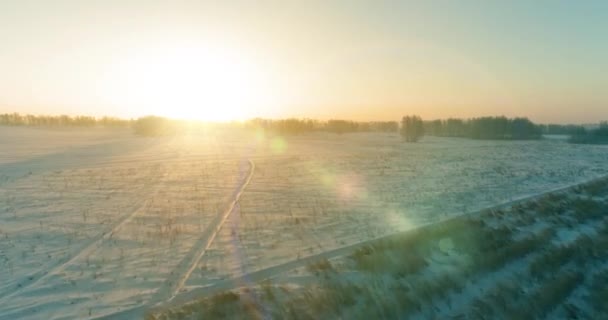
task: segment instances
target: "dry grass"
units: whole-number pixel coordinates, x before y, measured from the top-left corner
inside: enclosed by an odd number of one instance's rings
[[[311,273],[317,275],[319,275],[323,273],[327,273],[333,271],[334,271],[334,269],[331,263],[331,262],[326,259],[321,259],[321,260],[311,263],[307,266],[307,270]]]
[[[591,199],[584,199],[580,198],[575,200],[572,204],[572,208],[574,209],[574,216],[580,221],[592,220],[599,219],[603,217],[608,215],[608,211],[606,208],[605,204],[599,201]]]
[[[608,314],[608,270],[604,270],[596,275],[593,279],[592,284],[590,291],[589,301],[592,306],[595,310],[598,315],[604,315]]]
[[[578,286],[584,283],[583,271],[608,258],[608,221],[605,202],[589,196],[604,194],[607,184],[595,184],[590,187],[581,187],[577,195],[559,193],[545,196],[529,203],[517,205],[509,209],[482,212],[475,217],[464,216],[404,233],[384,238],[361,247],[352,253],[340,268],[350,268],[350,276],[344,276],[327,260],[320,260],[307,266],[309,272],[316,275],[324,275],[323,279],[295,290],[282,291],[280,295],[269,282],[263,283],[258,291],[260,300],[274,302],[267,311],[256,304],[233,295],[213,297],[198,304],[198,313],[209,319],[217,318],[268,315],[274,318],[293,319],[345,318],[352,319],[394,319],[417,315],[423,318],[439,313],[438,302],[447,302],[449,306],[463,312],[460,316],[471,319],[503,318],[514,319],[529,319],[546,318],[559,305],[564,304],[562,311],[577,315],[568,306],[567,299]],[[598,315],[606,314],[608,272],[604,271],[593,278],[588,301]],[[575,241],[563,246],[546,246],[556,238],[556,229],[572,230],[578,222],[596,225],[597,236],[579,235]],[[446,270],[433,259],[442,257],[454,262]],[[532,228],[522,237],[518,230],[540,222],[540,228]],[[501,269],[510,274],[510,278],[492,280]],[[476,281],[491,280],[483,290],[476,288]],[[446,240],[453,245],[446,251],[440,248],[440,242]],[[484,223],[485,217],[502,223]],[[450,259],[464,256],[466,262]],[[462,293],[471,297],[456,299]],[[518,266],[517,261],[527,261]],[[449,305],[459,301],[461,305]]]
[[[543,318],[566,298],[583,280],[583,275],[578,272],[563,272],[552,277],[531,294],[529,294],[525,304],[513,312],[512,316],[515,319],[534,319]]]
[[[565,246],[551,247],[546,253],[539,256],[529,264],[529,274],[536,278],[543,278],[548,276],[560,268],[572,262],[579,264],[583,264],[587,259],[594,245],[592,240],[589,236],[583,235],[571,244]]]
[[[587,193],[588,194],[592,196],[597,196],[604,195],[608,193],[608,180],[604,179],[596,181],[586,184],[587,185],[581,187],[581,192]]]

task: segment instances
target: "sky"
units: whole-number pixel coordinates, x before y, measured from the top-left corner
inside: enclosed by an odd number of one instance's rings
[[[296,117],[365,120],[395,120],[406,114],[417,114],[426,119],[495,115],[526,116],[537,122],[584,123],[608,120],[608,1],[544,1],[405,1],[316,1],[170,1],[0,0],[0,112],[135,117],[150,114],[211,120]]]

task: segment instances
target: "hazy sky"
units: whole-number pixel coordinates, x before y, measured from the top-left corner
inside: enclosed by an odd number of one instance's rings
[[[172,116],[212,118],[283,117],[290,116],[320,118],[377,119],[396,119],[407,113],[418,113],[424,118],[467,117],[487,115],[527,116],[538,122],[593,122],[608,118],[608,1],[354,1],[170,1],[0,0],[0,112],[63,113],[131,117],[152,113]]]

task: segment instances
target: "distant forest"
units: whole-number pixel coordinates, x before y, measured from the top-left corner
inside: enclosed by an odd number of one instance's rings
[[[19,126],[38,126],[61,127],[92,127],[96,126],[109,127],[130,127],[132,120],[127,120],[111,117],[105,117],[97,118],[89,116],[75,116],[61,115],[57,116],[35,115],[28,114],[26,115],[22,115],[18,113],[12,113],[8,114],[0,114],[0,125]]]
[[[608,122],[605,121],[600,123],[598,128],[587,130],[585,128],[581,128],[573,133],[570,137],[569,141],[573,143],[588,144],[608,144]]]
[[[247,127],[264,129],[282,134],[301,134],[309,132],[323,131],[335,133],[366,132],[374,131],[395,133],[400,132],[406,141],[411,142],[418,141],[424,135],[446,137],[458,137],[476,139],[509,140],[541,139],[543,134],[566,135],[572,135],[585,129],[581,126],[573,125],[560,125],[554,124],[542,125],[536,124],[526,118],[486,117],[467,119],[455,119],[424,121],[417,116],[406,116],[401,122],[401,127],[397,121],[371,122],[359,122],[344,120],[335,120],[321,121],[309,119],[283,119],[279,120],[261,119],[253,119],[246,122]]]
[[[61,127],[132,127],[139,131],[145,131],[149,130],[156,125],[166,126],[169,122],[180,122],[161,117],[153,116],[142,117],[135,120],[128,120],[111,117],[105,117],[97,118],[89,116],[73,116],[63,115],[53,116],[11,113],[7,114],[0,114],[0,125],[17,126],[38,126]],[[245,127],[262,128],[271,131],[275,131],[281,134],[298,134],[316,131],[323,131],[337,133],[362,132],[373,131],[394,132],[398,131],[399,126],[397,121],[375,122],[359,122],[344,120],[333,120],[323,121],[308,119],[286,119],[274,120],[257,118],[244,122]]]
[[[399,125],[397,121],[360,122],[345,120],[333,120],[323,121],[308,119],[287,119],[273,120],[256,118],[246,122],[246,126],[252,128],[259,128],[283,134],[300,134],[308,132],[322,131],[340,134],[355,132],[368,132],[372,131],[385,132],[391,132],[395,133],[399,130]]]
[[[434,136],[453,137],[464,137],[474,139],[509,140],[540,139],[543,133],[543,128],[526,118],[518,118],[510,119],[503,116],[501,117],[487,117],[468,119],[469,120],[457,119],[437,120],[425,122],[425,130],[426,134]]]
[[[268,119],[256,118],[238,124],[230,123],[224,125],[231,126],[236,125],[251,129],[259,129],[284,135],[295,135],[313,132],[326,132],[340,134],[358,132],[373,132],[400,133],[406,142],[416,142],[424,135],[443,137],[454,137],[476,139],[501,140],[515,140],[540,139],[544,135],[569,135],[571,143],[602,144],[608,143],[608,122],[602,122],[596,129],[588,129],[580,125],[536,124],[526,118],[508,118],[503,116],[466,119],[452,119],[424,121],[418,116],[405,116],[400,123],[396,121],[372,121],[366,122],[335,119],[324,121],[309,119]],[[70,116],[66,115],[53,116],[12,113],[0,114],[0,125],[17,126],[70,127],[113,127],[132,128],[137,135],[164,135],[178,132],[179,121],[155,116],[150,116],[127,120],[113,117]]]

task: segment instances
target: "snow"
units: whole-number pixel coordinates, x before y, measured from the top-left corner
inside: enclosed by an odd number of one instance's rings
[[[416,144],[402,144],[397,135],[371,133],[342,135],[316,134],[280,138],[268,136],[262,139],[246,132],[202,131],[179,137],[139,138],[124,130],[39,129],[0,127],[0,319],[73,319],[94,318],[136,308],[144,308],[187,291],[212,286],[237,276],[246,281],[249,274],[370,239],[467,212],[593,178],[608,173],[608,148],[600,146],[571,145],[560,139],[514,142],[479,141],[428,137]],[[281,148],[276,147],[275,139],[281,139]],[[575,235],[561,234],[567,240]]]

